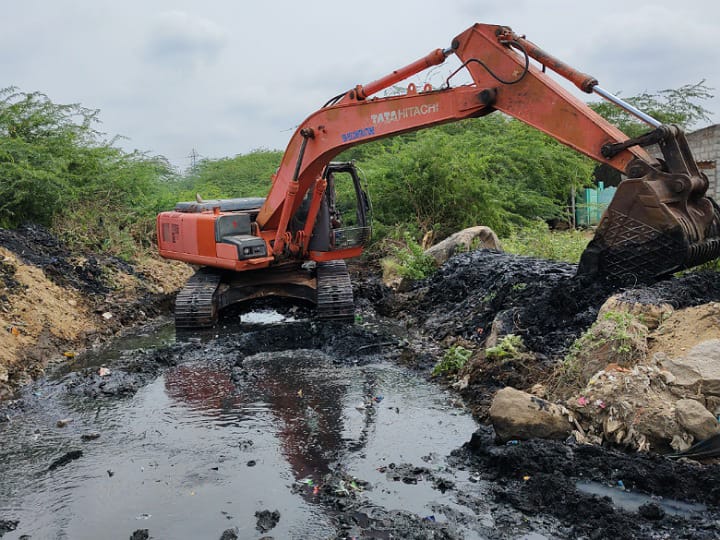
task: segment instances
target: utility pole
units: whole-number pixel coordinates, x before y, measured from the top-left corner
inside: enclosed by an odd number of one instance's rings
[[[199,156],[194,148],[193,148],[190,155],[188,157],[192,158],[191,159],[191,169],[195,169],[197,161],[197,159]]]

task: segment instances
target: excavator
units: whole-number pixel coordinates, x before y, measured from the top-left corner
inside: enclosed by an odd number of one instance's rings
[[[291,137],[266,198],[240,198],[178,203],[173,211],[161,212],[157,218],[157,239],[161,256],[201,266],[176,297],[175,322],[178,329],[214,326],[222,309],[231,304],[268,296],[296,298],[315,304],[318,319],[345,321],[353,320],[352,288],[345,260],[360,255],[370,239],[370,203],[354,163],[333,161],[343,150],[371,141],[441,124],[479,117],[498,111],[524,122],[598,162],[609,165],[625,175],[581,259],[577,273],[596,277],[654,279],[720,257],[720,207],[707,195],[708,181],[696,164],[681,128],[665,125],[600,87],[597,80],[556,58],[504,25],[475,24],[453,39],[449,48],[439,49],[369,84],[359,85],[337,95],[304,120]],[[630,139],[547,74],[549,69],[589,94],[595,93],[648,124],[651,129],[642,136]],[[452,54],[462,62],[439,90],[426,83],[421,89],[411,83],[403,95],[378,95],[381,91],[445,61]],[[338,203],[338,187],[344,182],[344,193],[355,194],[351,209]],[[451,80],[464,69],[472,82],[451,86]],[[664,158],[655,158],[644,148],[657,144]]]

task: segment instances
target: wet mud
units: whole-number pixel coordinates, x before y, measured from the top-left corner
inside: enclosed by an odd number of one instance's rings
[[[433,276],[399,299],[393,313],[412,319],[436,340],[457,336],[482,344],[497,321],[505,332],[519,335],[530,350],[548,358],[557,358],[566,353],[569,347],[596,319],[600,307],[612,295],[618,293],[629,300],[649,304],[668,303],[677,309],[720,300],[720,281],[714,272],[699,272],[638,287],[635,283],[575,276],[577,265],[535,259],[487,250],[480,250],[454,256]]]
[[[560,359],[575,339],[593,323],[602,304],[615,293],[642,303],[667,303],[679,308],[720,300],[720,287],[714,274],[692,274],[642,287],[576,278],[574,265],[526,259],[484,250],[455,256],[436,275],[404,293],[393,293],[370,275],[355,284],[358,320],[351,326],[314,322],[308,309],[261,302],[253,308],[279,311],[280,321],[269,323],[243,322],[244,309],[226,313],[220,327],[206,333],[178,334],[169,340],[135,344],[115,355],[89,354],[26,389],[20,399],[0,405],[0,436],[15,441],[1,450],[0,536],[16,539],[25,534],[40,538],[61,528],[70,537],[87,538],[111,524],[121,538],[398,538],[431,539],[719,538],[720,523],[720,466],[575,443],[535,440],[498,444],[491,427],[479,426],[467,413],[507,381],[526,384]],[[495,325],[522,337],[533,357],[533,367],[511,365],[457,396],[428,378],[431,368],[454,339],[482,346]],[[122,499],[111,512],[90,501],[103,492]],[[34,522],[32,516],[48,506],[66,517],[51,515]],[[169,507],[188,512],[192,525],[170,512]],[[56,491],[72,493],[71,502],[58,503]],[[57,418],[75,418],[63,428],[56,427]],[[640,498],[634,507],[623,502],[629,494]],[[145,333],[154,336],[161,330],[150,326]]]

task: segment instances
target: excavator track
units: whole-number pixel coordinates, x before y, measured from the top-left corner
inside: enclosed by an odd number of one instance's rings
[[[318,263],[316,268],[317,276],[317,319],[341,322],[352,322],[354,318],[354,309],[352,287],[345,260],[338,260]]]
[[[190,278],[183,289],[178,293],[175,303],[175,328],[203,328],[212,327],[217,322],[219,309],[218,302],[218,291],[221,281],[221,276],[220,272],[211,268],[202,268]]]

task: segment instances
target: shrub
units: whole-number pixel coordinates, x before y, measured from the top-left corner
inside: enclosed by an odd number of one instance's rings
[[[472,351],[460,346],[451,346],[444,355],[442,360],[436,364],[432,372],[432,376],[448,376],[456,373],[462,369],[472,355]]]

